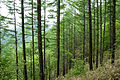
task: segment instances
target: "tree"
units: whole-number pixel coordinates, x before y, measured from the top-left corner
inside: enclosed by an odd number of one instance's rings
[[[96,43],[95,45],[96,41],[96,33],[95,20],[95,0],[94,1],[93,5],[94,11],[94,24],[93,22],[94,30],[94,36],[93,49],[93,63],[95,63],[95,54],[96,50],[95,47]]]
[[[68,47],[69,45],[69,50],[67,50],[71,53],[72,53],[71,49],[72,50],[71,46],[72,48],[72,42],[71,44],[72,40],[71,37],[72,39],[71,31],[72,27],[69,21],[68,33],[69,39],[69,43]],[[69,71],[71,68],[72,60],[71,59],[73,58],[69,55],[68,54],[69,62]]]
[[[57,54],[58,52],[57,59],[57,78],[59,75],[59,69],[60,57],[60,0],[58,0],[57,11]]]
[[[33,0],[31,1],[32,5],[32,47],[33,59],[33,80],[35,80],[35,66],[34,53],[34,29],[33,24],[34,26],[33,15]]]
[[[26,58],[25,45],[25,40],[24,27],[24,0],[21,0],[21,8],[22,20],[22,36],[23,48],[23,52],[24,64],[24,79],[27,80],[27,69],[26,62]]]
[[[63,17],[63,77],[65,74],[65,46],[64,48],[65,44],[64,46],[65,42],[64,44],[65,37],[64,33],[65,35],[64,30],[64,15]]]
[[[48,63],[49,67],[49,80],[51,79],[51,72],[50,61],[50,56],[49,54],[49,59]]]
[[[99,15],[98,11],[99,9],[98,4],[98,0],[97,1],[97,47],[96,60],[96,68],[98,68],[98,59],[99,47]]]
[[[46,65],[45,61],[46,63],[45,58],[45,32],[46,20],[46,0],[44,0],[44,70],[45,72]]]
[[[91,22],[92,24],[91,13],[91,0],[88,0],[89,8],[89,63],[90,67],[89,67],[91,71],[93,69],[92,62],[92,26]]]
[[[84,4],[84,20],[83,33],[83,61],[85,57],[85,1]]]
[[[100,63],[101,65],[103,61],[102,54],[103,56],[102,47],[102,1],[100,0]]]
[[[69,32],[66,24],[66,51],[69,51],[69,40],[68,36]],[[68,53],[66,56],[66,75],[68,72],[68,65],[69,67],[68,62],[69,62],[68,59]]]
[[[104,18],[104,25],[103,38],[103,56],[104,54],[105,48],[104,43],[105,45],[104,41],[105,43],[105,37],[106,25],[106,0],[105,1],[105,5]]]
[[[112,49],[112,21],[111,18],[112,20],[111,14],[112,16],[111,12],[112,14],[111,6],[112,8],[111,4],[111,0],[110,1],[110,15],[109,13],[110,19],[110,33],[109,31],[110,37],[110,55],[112,52],[111,53]]]
[[[39,59],[39,65],[40,73],[39,71],[40,75],[40,80],[44,80],[43,66],[43,59],[42,46],[42,40],[41,27],[41,0],[37,0],[37,11],[38,17],[37,15],[38,23],[38,45]]]
[[[16,72],[17,80],[18,80],[18,58],[17,45],[17,36],[16,23],[16,5],[15,0],[14,1],[14,21],[15,33],[15,46],[16,50],[15,48],[16,52]]]
[[[1,27],[1,20],[0,21],[0,58],[1,56],[1,49],[2,51],[1,46],[1,32],[2,34]],[[0,17],[1,18],[1,15]]]
[[[115,16],[116,12],[116,0],[113,0],[113,12],[112,25],[113,26],[112,33],[113,33],[112,38],[113,39],[112,42],[112,59],[111,63],[114,63],[115,55],[115,48],[116,36],[116,29],[115,31],[116,27],[116,23],[115,25],[116,19],[116,14]]]
[[[73,53],[74,53],[73,59],[75,59],[75,55],[76,43],[76,34],[75,36],[76,32],[76,27],[75,29],[76,25],[75,27],[76,20],[74,18],[74,23],[73,27],[74,31],[74,47],[73,51],[74,49]]]

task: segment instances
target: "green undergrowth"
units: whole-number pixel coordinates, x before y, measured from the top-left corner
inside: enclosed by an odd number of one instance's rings
[[[88,71],[87,67],[88,69],[88,64],[85,65],[81,67],[82,66],[79,66],[83,69],[76,68],[76,71],[74,68],[72,69],[71,70],[68,74],[67,73],[65,77],[61,77],[56,80],[120,80],[120,59],[117,60],[116,59],[114,64],[110,64],[110,61],[106,62],[105,64],[97,69],[92,71]],[[82,62],[81,64],[83,64]]]

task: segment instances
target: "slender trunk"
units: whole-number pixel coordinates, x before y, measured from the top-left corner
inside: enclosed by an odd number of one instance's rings
[[[68,34],[69,32],[67,28],[66,29],[66,51],[69,51],[69,45],[68,40],[69,42]],[[68,65],[69,67],[68,62],[69,64],[68,59],[68,55],[67,53],[66,60],[66,75],[68,72]],[[67,27],[67,26],[66,25],[66,27]]]
[[[106,0],[105,1],[105,6],[104,19],[104,26],[103,39],[103,56],[104,54],[105,47],[104,44],[105,36],[106,24]]]
[[[72,47],[71,42],[71,30],[70,32],[71,28],[71,24],[69,27],[69,51],[71,54],[71,45]],[[71,58],[72,58],[70,54],[69,56],[69,71],[71,68],[71,62],[72,64]]]
[[[57,54],[58,52],[57,59],[57,78],[59,75],[59,69],[60,57],[60,0],[58,0],[58,4],[57,9],[58,7],[57,12]]]
[[[73,57],[75,60],[75,53],[76,43],[75,45],[76,39],[76,34],[75,36],[76,32],[75,23],[75,19],[74,21],[74,27],[73,25],[74,29],[74,50],[73,48],[74,52],[73,50],[74,55]]]
[[[50,67],[51,69],[50,64],[50,54],[49,56],[49,63],[48,61],[49,69],[49,80],[51,79],[51,74],[50,76],[51,72]]]
[[[112,31],[113,35],[112,36],[112,59],[111,63],[113,64],[114,63],[115,55],[115,47],[116,35],[116,30],[115,32],[116,26],[115,28],[116,24],[115,26],[116,18],[116,14],[115,16],[116,12],[116,0],[113,0],[113,14],[112,23],[113,21],[112,26],[113,26]]]
[[[64,41],[65,36],[64,33],[64,15],[63,17],[63,77],[65,74],[65,54]]]
[[[30,76],[31,80],[32,80],[32,54],[31,50],[29,50],[30,52],[29,51],[30,55]]]
[[[112,29],[111,28],[112,28],[111,15],[112,15],[111,12],[112,12],[111,9],[111,0],[110,0],[110,33],[109,31],[110,37],[110,55],[111,53],[112,49],[111,51],[112,45]]]
[[[94,1],[94,5],[93,3],[94,11],[94,24],[93,22],[94,30],[94,36],[93,49],[93,63],[95,63],[95,50],[96,52],[95,48],[95,44],[96,40],[95,41],[96,37],[96,33],[95,22],[95,0]]]
[[[98,10],[99,12],[98,4],[98,0],[97,1],[97,47],[96,60],[96,68],[98,68],[98,59],[99,47],[99,15]]]
[[[44,80],[43,66],[43,59],[42,46],[42,39],[41,26],[41,0],[37,0],[37,6],[38,20],[38,45],[39,59],[39,67],[40,71],[39,69],[40,73],[39,71],[40,75],[40,80]]]
[[[84,4],[84,20],[83,33],[83,61],[85,57],[85,1]]]
[[[92,27],[91,22],[92,24],[91,13],[91,0],[88,0],[89,8],[89,60],[90,70],[94,69],[93,68],[92,63]]]
[[[103,60],[102,57],[102,53],[103,55],[102,50],[102,1],[100,0],[100,64],[102,65]]]
[[[24,0],[21,0],[21,9],[22,13],[21,11],[22,15],[22,37],[23,47],[23,51],[24,63],[24,79],[27,80],[27,70],[26,61],[26,57],[25,44],[25,40],[24,27]]]
[[[45,52],[45,32],[46,20],[46,0],[44,0],[44,71],[46,75],[46,65]],[[44,75],[44,77],[45,77],[45,76]]]
[[[2,51],[1,46],[1,32],[2,34],[1,27],[1,19],[0,21],[0,58],[1,56],[1,49]]]
[[[15,33],[15,46],[16,50],[15,48],[16,52],[16,74],[17,80],[18,80],[18,59],[17,46],[17,37],[16,24],[16,8],[15,3],[16,5],[15,0],[14,1],[14,21]]]
[[[34,29],[33,24],[34,26],[33,19],[33,0],[32,1],[32,46],[33,58],[33,80],[35,80],[35,67],[34,54]]]

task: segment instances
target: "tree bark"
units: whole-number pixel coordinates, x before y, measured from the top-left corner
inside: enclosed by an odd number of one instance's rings
[[[85,57],[85,1],[84,4],[84,20],[83,33],[83,61]]]
[[[115,25],[116,19],[116,0],[113,0],[113,12],[112,25],[113,26],[112,33],[113,33],[112,38],[112,59],[111,63],[113,64],[114,63],[115,55],[115,47],[116,35],[116,23]]]
[[[0,58],[1,56],[1,51],[2,53],[1,49],[2,51],[1,44],[1,32],[2,34],[1,27],[1,19],[0,21]]]
[[[95,47],[96,39],[95,41],[96,37],[96,33],[95,20],[95,0],[94,1],[93,7],[94,9],[94,24],[93,22],[94,30],[94,37],[93,50],[93,63],[95,63],[95,54],[96,50]]]
[[[58,52],[57,59],[57,78],[59,75],[59,69],[60,57],[60,0],[58,0],[57,11],[57,54]]]
[[[45,61],[46,63],[45,58],[45,32],[46,20],[46,0],[44,0],[44,72],[46,67]]]
[[[40,80],[44,80],[43,66],[43,59],[42,46],[42,39],[41,26],[41,0],[37,0],[37,6],[38,20],[38,45],[39,59],[39,65],[40,73],[39,71],[40,75]]]
[[[105,5],[104,18],[104,26],[103,39],[103,56],[104,54],[105,48],[104,44],[105,40],[104,42],[105,38],[105,34],[106,28],[106,0],[105,1]]]
[[[35,80],[35,67],[34,54],[34,29],[33,24],[34,26],[33,15],[33,0],[32,1],[32,47],[33,59],[33,80]]]
[[[102,57],[103,53],[102,50],[102,1],[100,0],[100,64],[102,65],[103,60]]]
[[[64,45],[65,47],[64,43],[65,45],[64,41],[65,37],[64,33],[65,35],[64,30],[64,15],[63,17],[63,77],[65,74],[65,48]]]
[[[27,68],[26,61],[26,57],[25,44],[25,40],[24,27],[24,0],[21,0],[21,9],[22,13],[21,11],[22,15],[22,36],[23,48],[23,53],[24,65],[24,79],[27,80]]]
[[[97,47],[96,60],[96,68],[98,68],[98,59],[99,47],[99,15],[98,10],[99,12],[98,4],[98,0],[97,1]]]
[[[111,53],[112,50],[112,23],[111,18],[112,20],[111,15],[112,15],[111,12],[112,12],[111,7],[111,0],[110,1],[110,16],[109,14],[110,18],[110,33],[109,31],[110,37],[110,55],[112,52]]]
[[[89,67],[91,71],[93,69],[92,62],[92,25],[91,12],[91,0],[88,0],[89,8]]]
[[[24,27],[24,0],[21,0],[21,9],[22,13],[21,11],[22,15],[22,36],[23,48],[23,53],[24,65],[24,79],[27,80],[27,70],[26,61],[26,57],[25,44],[25,40]]]
[[[18,76],[18,59],[17,46],[17,36],[16,23],[16,7],[15,3],[16,5],[15,0],[14,1],[14,22],[15,34],[15,44],[16,56],[16,74],[17,80],[19,79]]]

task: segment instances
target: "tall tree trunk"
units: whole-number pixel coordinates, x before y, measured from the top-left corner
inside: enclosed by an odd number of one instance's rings
[[[35,67],[34,54],[34,28],[33,25],[34,25],[33,21],[34,23],[33,18],[33,0],[32,1],[32,46],[33,58],[33,80],[35,80]]]
[[[72,46],[71,43],[71,25],[70,23],[69,30],[69,52],[72,53],[71,50],[72,49],[71,46]],[[69,59],[69,71],[71,68],[71,62],[72,64],[71,57],[72,59],[71,55],[68,55]]]
[[[15,0],[14,1],[14,21],[15,33],[15,46],[16,50],[15,48],[16,52],[16,74],[17,80],[19,79],[18,76],[18,59],[17,46],[17,37],[16,24],[16,5]]]
[[[49,60],[48,64],[49,68],[49,80],[51,79],[51,72],[50,61],[50,54],[49,56]]]
[[[32,71],[33,73],[32,66],[32,54],[31,50],[29,50],[30,52],[29,51],[30,55],[30,77],[32,80]]]
[[[57,54],[58,52],[57,59],[57,78],[59,75],[59,69],[60,57],[60,0],[58,0],[57,11]]]
[[[114,63],[115,55],[115,47],[116,35],[116,29],[115,31],[116,27],[115,28],[116,24],[115,26],[116,18],[116,0],[113,0],[113,12],[112,25],[113,26],[112,31],[113,35],[112,36],[113,41],[112,39],[112,59],[111,63],[113,64]]]
[[[1,49],[2,51],[1,46],[1,32],[2,34],[1,27],[1,19],[0,21],[0,58],[1,56]]]
[[[105,36],[106,24],[106,0],[105,1],[105,5],[104,18],[104,25],[103,38],[103,56],[104,54],[105,47],[104,44]]]
[[[89,8],[89,60],[90,70],[94,69],[93,68],[92,63],[92,25],[91,12],[91,0],[88,0]]]
[[[84,4],[84,20],[83,33],[83,61],[85,57],[85,1]]]
[[[38,20],[38,44],[39,58],[39,65],[40,73],[39,71],[40,75],[40,80],[44,80],[43,66],[43,59],[42,46],[42,39],[41,26],[41,0],[37,0],[37,6]]]
[[[46,0],[44,0],[44,71],[45,69],[45,32],[46,20]]]
[[[96,60],[96,68],[98,68],[98,59],[99,47],[99,12],[98,14],[99,9],[98,4],[98,0],[97,1],[97,47]]]
[[[110,1],[110,16],[109,14],[110,18],[110,33],[109,31],[110,37],[110,53],[111,55],[112,47],[112,28],[111,15],[112,15],[111,12],[112,12],[111,9],[111,0]]]
[[[74,49],[73,54],[74,56],[73,57],[75,60],[75,55],[76,43],[75,45],[76,39],[76,34],[75,36],[76,32],[76,30],[75,26],[76,28],[75,23],[75,18],[74,21],[74,27],[73,25],[74,29],[74,47],[73,51]]]
[[[27,80],[27,68],[26,61],[26,57],[25,44],[25,40],[24,27],[24,0],[21,0],[21,9],[22,13],[21,11],[22,15],[22,37],[23,47],[23,51],[24,63],[24,79]]]
[[[102,51],[102,1],[100,0],[100,64],[102,65],[103,60],[102,57],[103,52]]]
[[[94,24],[93,22],[94,30],[94,37],[93,50],[93,63],[95,63],[95,54],[96,48],[95,50],[95,45],[96,39],[95,41],[96,37],[96,33],[95,22],[95,0],[94,1],[93,7],[94,9]]]
[[[68,36],[69,32],[66,24],[66,51],[69,51],[69,40]],[[68,62],[69,64],[68,57],[68,53],[66,56],[66,75],[68,72],[68,65],[69,67]]]
[[[63,77],[65,74],[65,48],[64,45],[65,47],[64,43],[65,45],[64,41],[65,37],[64,32],[64,15],[63,17]]]
[[[46,20],[46,0],[44,0],[44,71],[46,75],[46,65],[45,52],[45,43],[46,45],[45,40],[45,32]],[[45,78],[45,75],[44,76]]]

